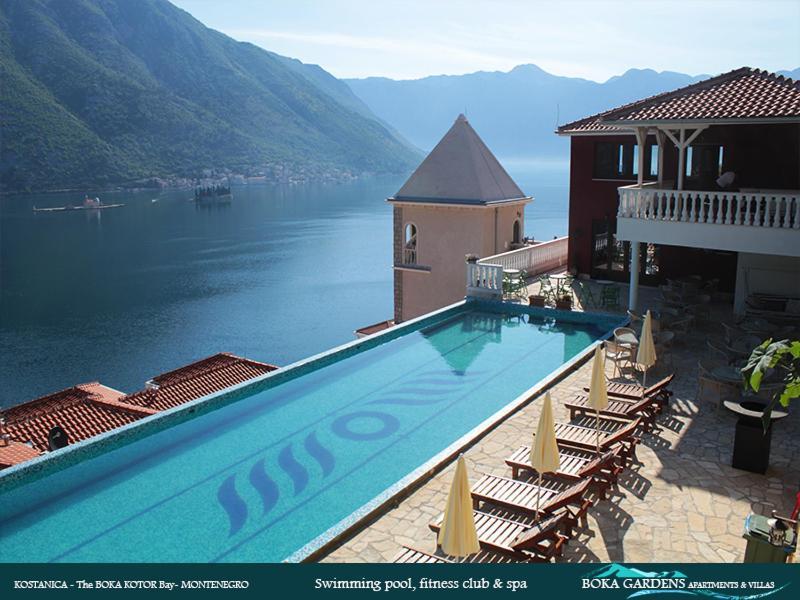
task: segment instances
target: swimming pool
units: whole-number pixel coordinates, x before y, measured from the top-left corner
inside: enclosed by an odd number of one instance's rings
[[[279,377],[269,376],[234,393],[231,402],[144,437],[134,435],[124,444],[40,477],[0,477],[0,560],[19,562],[267,562],[284,560],[414,471],[606,334],[620,319],[508,307],[495,303],[470,302],[396,329],[391,333],[288,369]],[[559,321],[543,316],[559,313]]]

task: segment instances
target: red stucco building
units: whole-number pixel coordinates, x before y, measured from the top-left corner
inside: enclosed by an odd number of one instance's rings
[[[756,69],[742,68],[674,91],[654,96],[561,126],[556,133],[571,137],[569,237],[569,267],[594,278],[631,282],[631,305],[635,307],[638,283],[653,284],[690,275],[719,280],[719,290],[735,293],[735,306],[740,311],[750,294],[768,294],[800,298],[800,82]]]

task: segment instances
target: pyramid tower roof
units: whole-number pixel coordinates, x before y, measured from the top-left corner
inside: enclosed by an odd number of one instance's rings
[[[460,114],[453,125],[390,201],[472,205],[485,205],[529,199],[509,175],[469,123],[464,115]]]

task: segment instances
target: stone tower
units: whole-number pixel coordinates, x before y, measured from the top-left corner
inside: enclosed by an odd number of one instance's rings
[[[522,192],[462,114],[396,194],[387,200],[393,205],[394,320],[397,324],[463,299],[465,292],[465,255],[473,254],[483,258],[509,250],[513,244],[521,242],[524,229],[524,207],[533,199]]]

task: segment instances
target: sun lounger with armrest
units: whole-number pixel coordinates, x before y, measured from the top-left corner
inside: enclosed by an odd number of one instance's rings
[[[505,477],[485,474],[472,488],[472,497],[476,509],[480,502],[488,502],[494,505],[504,507],[534,517],[538,514],[536,508],[538,495],[539,509],[538,513],[540,517],[560,509],[568,511],[565,523],[568,533],[581,519],[585,520],[585,515],[593,503],[585,496],[592,479],[588,478],[565,486],[544,481],[542,486]]]
[[[635,459],[635,447],[641,440],[636,434],[640,424],[640,418],[629,421],[600,417],[599,422],[601,431],[599,436],[600,450],[604,451],[613,448],[616,444],[621,444],[620,458],[623,462],[623,467],[629,459]],[[557,443],[589,450],[595,450],[597,437],[595,427],[595,419],[587,417],[572,423],[556,423],[555,427]]]
[[[607,385],[608,396],[628,399],[639,400],[647,396],[656,396],[661,404],[667,404],[669,398],[673,393],[667,388],[674,378],[674,373],[645,388],[638,384],[633,384],[610,382]],[[589,392],[589,387],[585,387],[584,391]]]
[[[471,563],[494,564],[519,562],[518,557],[508,555],[482,549],[478,552],[464,557],[456,557],[445,555],[442,553],[432,553],[424,551],[408,546],[401,546],[401,549],[393,559],[393,563],[418,564],[438,564]]]
[[[617,399],[609,398],[607,407],[598,413],[603,416],[630,419],[640,417],[643,428],[645,432],[652,430],[655,424],[655,419],[660,410],[660,406],[654,396],[646,396],[639,400]],[[594,414],[594,409],[589,406],[588,395],[577,395],[574,399],[565,403],[565,407],[570,411],[570,418],[575,419],[578,414]]]
[[[405,546],[402,546],[401,550],[398,553],[393,560],[394,563],[400,563],[429,564],[453,563],[454,561],[447,558]]]
[[[562,531],[565,513],[555,514],[533,525],[475,510],[474,517],[479,543],[482,549],[510,556],[520,561],[533,562],[548,562],[563,553],[563,545],[569,539],[559,531]],[[428,526],[437,535],[440,530],[443,514],[437,520]]]
[[[608,450],[599,456],[593,451],[585,450],[565,445],[559,445],[560,463],[559,470],[550,476],[570,481],[578,481],[584,479],[592,478],[592,487],[601,499],[605,498],[606,490],[615,483],[622,468],[617,462],[620,446]],[[530,446],[520,446],[505,462],[511,469],[513,479],[518,479],[520,471],[526,470],[536,474],[530,463]]]

